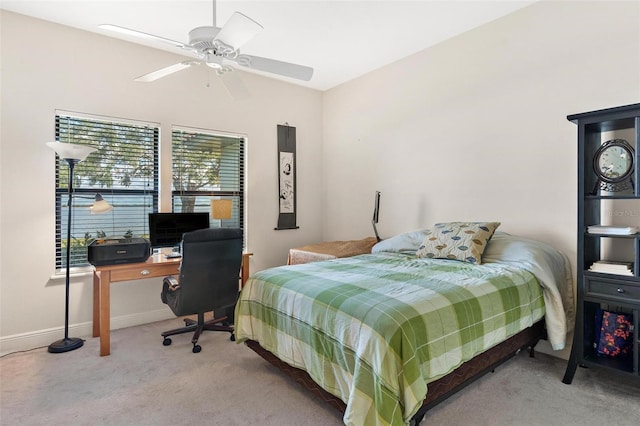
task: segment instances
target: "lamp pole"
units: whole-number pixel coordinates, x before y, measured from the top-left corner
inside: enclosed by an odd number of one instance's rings
[[[56,341],[49,345],[48,350],[51,353],[60,353],[74,350],[83,346],[84,341],[79,338],[69,338],[69,307],[70,285],[70,264],[71,242],[71,221],[72,217],[71,210],[72,204],[73,178],[74,166],[81,160],[72,158],[66,158],[69,168],[68,196],[68,200],[67,204],[68,208],[67,235],[66,260],[65,303],[65,332],[64,339]]]

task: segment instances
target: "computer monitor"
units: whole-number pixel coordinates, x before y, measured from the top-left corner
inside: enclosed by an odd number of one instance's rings
[[[205,212],[200,212],[196,213],[149,213],[148,217],[149,223],[149,230],[150,244],[153,248],[178,246],[181,242],[184,233],[200,229],[209,228],[209,213]]]

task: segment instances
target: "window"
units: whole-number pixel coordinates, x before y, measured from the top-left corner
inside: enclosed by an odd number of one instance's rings
[[[224,199],[232,201],[232,215],[230,219],[217,219],[211,216],[211,227],[234,227],[244,229],[244,146],[245,142],[242,137],[218,134],[201,130],[174,127],[172,131],[172,170],[173,174],[172,193],[172,204],[174,212],[211,212],[211,200]]]
[[[71,243],[70,267],[87,265],[87,246],[94,238],[105,237],[148,236],[148,213],[158,211],[158,158],[159,126],[154,124],[62,113],[58,112],[55,119],[56,140],[65,143],[86,144],[98,149],[74,167],[71,242],[66,241],[68,209],[68,165],[63,159],[57,158],[56,165],[56,269],[66,268],[66,245]],[[100,193],[115,209],[105,214],[91,214],[89,208],[93,204],[95,193]]]

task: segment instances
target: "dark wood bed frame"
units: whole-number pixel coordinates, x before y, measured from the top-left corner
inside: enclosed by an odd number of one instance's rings
[[[529,348],[530,356],[534,357],[534,348],[540,339],[547,338],[543,319],[530,327],[466,362],[449,374],[435,381],[428,384],[428,392],[421,407],[411,420],[410,425],[414,426],[419,424],[428,410],[443,401],[447,398],[517,354],[522,349]],[[344,413],[346,406],[344,402],[335,396],[320,388],[305,371],[291,366],[281,360],[265,349],[256,341],[248,340],[245,344],[276,367],[290,375],[294,380],[301,384],[309,391],[342,413]]]

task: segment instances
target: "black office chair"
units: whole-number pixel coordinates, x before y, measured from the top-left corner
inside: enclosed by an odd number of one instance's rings
[[[182,257],[179,278],[167,277],[163,280],[162,301],[168,305],[176,316],[181,316],[197,314],[197,322],[186,318],[184,327],[160,333],[164,337],[163,345],[168,346],[173,342],[168,336],[195,331],[192,340],[194,353],[201,352],[201,346],[196,343],[203,330],[224,331],[231,333],[231,340],[236,340],[233,331],[233,309],[239,293],[239,277],[242,259],[242,230],[233,228],[210,228],[185,233],[182,242]],[[214,314],[225,313],[204,322],[204,314],[214,310]]]

